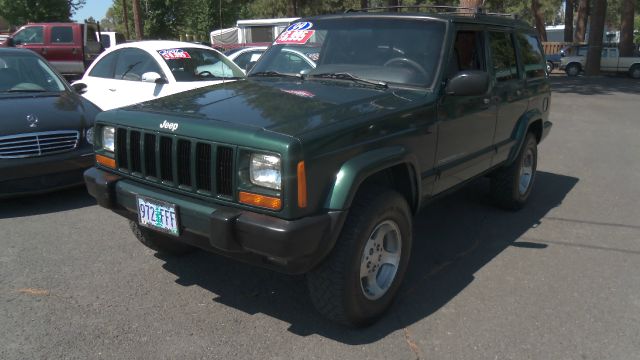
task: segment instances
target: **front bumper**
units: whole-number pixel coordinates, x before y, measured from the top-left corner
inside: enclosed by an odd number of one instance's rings
[[[69,152],[47,156],[29,158],[7,159],[0,159],[0,198],[6,198],[34,194],[44,193],[83,184],[83,172],[94,164],[93,150],[90,146]]]
[[[332,249],[345,218],[346,213],[341,211],[329,212],[321,215],[292,220],[285,220],[245,210],[238,209],[144,185],[120,176],[93,167],[83,174],[89,193],[96,198],[98,204],[119,214],[133,221],[137,221],[137,195],[176,204],[180,223],[180,235],[176,240],[213,252],[257,265],[292,274],[304,273],[315,267]]]

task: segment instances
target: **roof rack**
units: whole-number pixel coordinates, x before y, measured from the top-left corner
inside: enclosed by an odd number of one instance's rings
[[[472,8],[474,7],[460,7],[441,5],[402,5],[400,6],[393,6],[375,7],[355,9],[347,9],[344,13],[378,11],[391,10],[404,10],[402,9],[415,10],[426,9],[438,13],[448,13],[473,16],[486,15],[493,16],[510,17],[516,19],[519,17],[515,14],[488,12],[482,7]]]

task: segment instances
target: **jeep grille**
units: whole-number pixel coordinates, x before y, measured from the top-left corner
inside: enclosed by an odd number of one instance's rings
[[[115,149],[117,171],[136,177],[140,177],[163,186],[177,188],[206,195],[213,195],[227,197],[233,197],[233,184],[234,148],[229,146],[170,135],[161,135],[155,132],[148,132],[127,128],[118,128],[116,132]]]

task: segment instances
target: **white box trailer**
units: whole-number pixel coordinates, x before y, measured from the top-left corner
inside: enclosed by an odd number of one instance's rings
[[[255,45],[267,45],[273,42],[280,33],[292,22],[299,18],[275,18],[273,19],[262,19],[238,20],[235,27],[223,29],[215,30],[210,33],[210,42],[213,47],[226,48],[231,48],[240,46]]]

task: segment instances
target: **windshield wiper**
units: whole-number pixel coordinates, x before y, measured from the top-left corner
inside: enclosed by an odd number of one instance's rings
[[[254,73],[253,73],[248,76],[252,76],[273,77],[289,77],[302,78],[302,74],[288,73],[284,73],[276,71],[262,71]]]
[[[338,79],[339,80],[348,80],[363,84],[371,85],[377,87],[388,88],[387,82],[380,81],[370,80],[358,77],[347,72],[338,72],[336,73],[326,73],[310,74],[306,76],[309,78]]]
[[[138,61],[128,66],[127,70],[121,75],[121,79],[125,79],[124,78],[133,68],[141,63],[142,63],[142,61]]]

